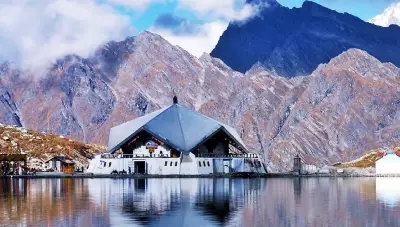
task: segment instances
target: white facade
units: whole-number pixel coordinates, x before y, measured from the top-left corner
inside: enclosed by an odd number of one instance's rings
[[[400,157],[399,157],[391,151],[386,155],[377,161],[376,162],[376,174],[400,174]]]
[[[89,166],[86,171],[87,173],[100,174],[110,174],[114,171],[120,172],[124,171],[129,174],[142,173],[140,174],[163,175],[203,175],[225,173],[237,173],[246,172],[265,173],[265,169],[257,155],[252,154],[234,155],[227,155],[216,158],[212,157],[196,157],[193,153],[185,154],[181,154],[181,157],[173,157],[169,156],[167,151],[163,150],[162,156],[159,154],[151,154],[144,149],[140,148],[137,151],[135,150],[133,155],[112,154],[98,155],[90,161]],[[136,168],[140,164],[143,168],[141,169]]]

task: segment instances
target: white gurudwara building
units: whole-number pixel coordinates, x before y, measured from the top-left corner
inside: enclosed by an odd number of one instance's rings
[[[399,157],[391,150],[389,151],[388,151],[386,155],[376,161],[376,174],[400,174],[400,157]]]
[[[263,163],[257,155],[249,152],[241,138],[234,128],[224,124],[178,104],[176,96],[172,105],[114,127],[110,131],[107,153],[96,157],[92,159],[86,172],[96,174],[107,174],[119,172],[124,172],[131,174],[176,175],[198,175],[224,173],[265,173],[266,169]]]

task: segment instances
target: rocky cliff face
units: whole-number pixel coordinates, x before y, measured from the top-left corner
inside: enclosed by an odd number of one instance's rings
[[[400,102],[400,70],[391,64],[383,64],[363,51],[352,49],[331,60],[327,65],[321,65],[317,70],[313,72],[306,88],[296,103],[292,103],[292,108],[280,132],[272,142],[269,152],[273,154],[277,153],[286,156],[281,160],[288,160],[295,152],[302,151],[303,157],[309,162],[316,162],[323,159],[344,161],[361,154],[365,151],[383,145],[392,143],[399,139]]]
[[[180,103],[235,127],[244,134],[244,140],[252,150],[264,155],[271,170],[286,170],[291,168],[292,157],[299,152],[306,160],[320,165],[338,161],[347,161],[358,156],[367,149],[381,147],[381,143],[394,141],[400,137],[400,93],[398,89],[400,81],[400,70],[391,64],[383,64],[365,52],[357,50],[351,50],[342,54],[325,65],[321,65],[311,76],[288,79],[272,75],[263,69],[263,65],[254,65],[246,75],[235,71],[224,64],[221,60],[205,55],[198,59],[177,46],[173,46],[159,36],[145,31],[137,36],[118,43],[112,42],[100,48],[93,57],[86,59],[75,56],[68,56],[60,60],[46,74],[41,76],[22,71],[8,62],[2,65],[0,73],[2,97],[0,104],[0,122],[22,125],[27,128],[66,135],[87,142],[101,144],[107,144],[109,128],[113,126],[171,104],[173,95],[177,94]]]
[[[310,1],[305,1],[302,7],[290,9],[275,3],[266,8],[257,16],[244,23],[238,23],[232,22],[221,37],[211,56],[219,58],[233,69],[244,73],[258,62],[268,70],[280,76],[289,77],[311,74],[319,64],[326,63],[341,53],[351,48],[358,48],[366,51],[383,62],[391,62],[400,67],[400,43],[398,38],[400,34],[400,27],[396,26],[385,28],[371,24],[349,14],[344,14],[328,9]]]

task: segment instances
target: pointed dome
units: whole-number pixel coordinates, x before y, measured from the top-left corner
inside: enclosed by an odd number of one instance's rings
[[[156,111],[144,116],[135,119],[118,126],[114,127],[110,130],[109,143],[108,145],[110,154],[119,149],[122,145],[138,133],[143,130],[148,132],[177,150],[185,153],[190,152],[200,144],[220,129],[225,131],[227,135],[233,139],[243,150],[248,151],[236,130],[226,125],[201,114],[185,107],[179,104],[174,104],[166,108]]]

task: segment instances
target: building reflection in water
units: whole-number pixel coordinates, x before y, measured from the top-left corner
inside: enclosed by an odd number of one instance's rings
[[[190,179],[165,178],[159,179],[13,179],[0,179],[0,223],[5,225],[42,226],[130,226],[135,225],[160,226],[317,226],[400,226],[400,208],[397,206],[400,200],[399,191],[400,180],[396,178],[319,178],[234,179],[214,179],[210,178]]]
[[[134,223],[155,226],[163,226],[167,223],[172,226],[180,226],[193,225],[197,226],[206,225],[220,225],[227,224],[236,217],[238,212],[248,202],[256,200],[266,180],[224,179],[219,179],[205,178],[197,179],[193,178],[187,179],[161,178],[163,179],[142,179],[110,180],[113,182],[104,182],[102,187],[95,187],[89,186],[90,194],[96,196],[97,205],[101,207],[105,206],[110,208],[111,223],[117,225],[122,225],[126,223]],[[95,185],[90,182],[89,185]]]

